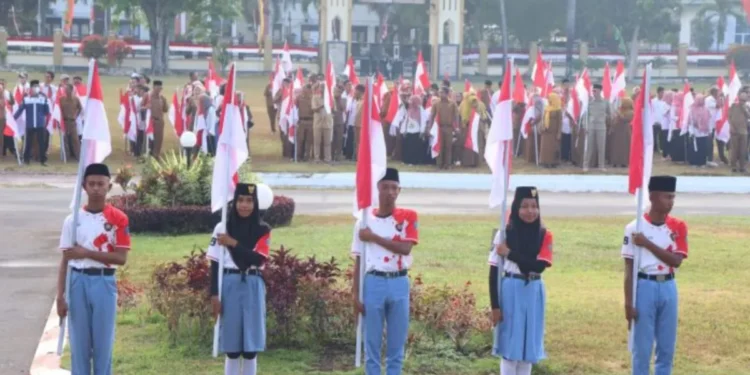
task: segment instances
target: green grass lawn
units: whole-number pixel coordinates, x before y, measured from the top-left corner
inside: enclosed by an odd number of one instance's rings
[[[250,150],[253,169],[260,172],[354,172],[355,165],[351,162],[344,162],[333,165],[312,163],[294,163],[281,157],[278,135],[271,132],[263,94],[263,90],[268,81],[265,76],[243,76],[238,79],[238,89],[244,92],[255,121],[255,126],[251,132]],[[126,154],[122,130],[117,121],[119,110],[119,90],[125,88],[128,81],[128,77],[114,77],[104,76],[102,79],[104,100],[112,136],[113,148],[112,154],[107,158],[107,163],[114,169],[126,164],[137,164],[134,158]],[[77,165],[72,162],[65,164],[60,161],[59,144],[59,136],[56,134],[50,137],[49,167],[42,167],[38,163],[27,166],[19,166],[12,155],[0,160],[0,171],[30,173],[52,173],[75,174]],[[707,169],[698,169],[663,161],[658,156],[654,163],[654,173],[678,175],[730,175],[730,170],[726,167]],[[552,169],[541,168],[521,160],[515,160],[512,173],[525,174],[577,174],[582,173],[580,168],[567,165]],[[164,90],[163,92],[171,106],[172,95],[176,88],[181,88],[186,81],[186,77],[167,76],[151,78],[163,80]],[[179,143],[174,131],[166,129],[163,150],[178,149]],[[437,171],[434,166],[407,166],[397,161],[398,168],[408,171]],[[453,172],[478,173],[489,173],[489,169],[485,167],[477,168],[456,168]],[[15,86],[16,79],[13,73],[0,73],[0,78],[5,78],[11,89]],[[627,168],[611,169],[606,173],[615,174],[627,174]],[[455,90],[463,90],[463,82],[456,82]],[[40,78],[42,74],[32,73],[30,78]],[[482,82],[474,82],[476,88],[482,87]]]
[[[629,366],[626,327],[623,311],[622,273],[623,263],[619,255],[623,229],[629,218],[545,219],[555,236],[555,266],[545,272],[548,302],[547,306],[546,347],[549,358],[536,374],[560,375],[627,374]],[[750,324],[746,321],[750,313],[750,275],[740,261],[750,256],[750,218],[693,217],[688,219],[690,231],[690,255],[679,272],[680,316],[675,374],[728,375],[750,374]],[[412,275],[421,274],[425,283],[461,285],[469,280],[481,306],[487,306],[487,250],[495,217],[462,217],[429,216],[421,218],[420,244],[415,250],[415,259]],[[118,374],[220,374],[223,360],[210,358],[210,340],[199,351],[194,344],[170,347],[162,320],[143,306],[119,314],[114,370]],[[274,230],[273,248],[283,244],[301,256],[336,257],[345,267],[351,264],[348,255],[352,232],[352,218],[345,216],[313,217],[298,216],[291,227]],[[208,234],[174,237],[135,235],[127,272],[135,283],[147,284],[154,265],[186,256],[195,245],[205,247],[209,239]],[[262,373],[298,375],[320,373],[320,358],[316,354],[302,348],[294,351],[274,350],[260,355],[259,364]],[[441,374],[497,374],[497,360],[487,357],[465,361],[466,367],[460,370],[445,370]],[[420,370],[419,358],[408,358],[408,374],[440,373]],[[349,367],[339,372],[324,372],[340,374],[361,374]],[[431,368],[441,368],[440,361],[450,360],[434,358]]]

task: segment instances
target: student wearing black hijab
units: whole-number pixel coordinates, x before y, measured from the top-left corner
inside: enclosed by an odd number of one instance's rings
[[[535,187],[517,187],[512,205],[509,222],[505,229],[505,243],[500,244],[496,236],[496,246],[489,255],[490,271],[490,296],[492,308],[492,319],[495,326],[493,354],[502,358],[500,367],[502,375],[530,375],[532,366],[546,357],[544,346],[544,336],[546,293],[541,274],[546,268],[552,266],[553,234],[541,224],[538,191]],[[502,271],[502,293],[498,293],[498,279]]]
[[[256,184],[239,183],[236,189],[232,205],[229,209],[225,231],[221,223],[216,226],[210,244],[207,255],[211,262],[211,303],[215,317],[222,316],[220,332],[219,351],[226,354],[225,375],[255,375],[257,371],[256,353],[264,351],[266,338],[265,320],[266,314],[265,300],[266,291],[264,282],[261,276],[261,269],[269,254],[270,226],[260,219]],[[224,256],[224,273],[222,277],[221,301],[218,297],[219,256]]]

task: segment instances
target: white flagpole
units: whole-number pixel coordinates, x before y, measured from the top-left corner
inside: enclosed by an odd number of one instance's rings
[[[65,137],[60,127],[58,127],[58,132],[60,139],[61,158],[64,163],[67,163],[67,157],[65,147]]]
[[[364,339],[365,335],[364,328],[363,314],[359,313],[358,318],[356,339],[356,346],[355,367],[361,367],[362,357],[364,353]],[[364,287],[366,268],[366,258],[368,247],[367,243],[364,243],[361,251],[360,258],[359,283],[359,302],[364,305]],[[366,92],[368,93],[367,102],[368,100],[368,112],[371,112],[372,108],[372,99],[373,95],[372,88],[372,79],[368,79]],[[367,207],[361,211],[361,229],[367,228]],[[366,113],[365,116],[370,116],[370,113]]]
[[[71,227],[72,235],[72,243],[76,246],[77,240],[77,228],[80,209],[83,179],[87,150],[88,142],[82,140],[79,154],[77,178],[74,188],[73,218]],[[66,317],[61,319],[57,350],[57,355],[62,356],[64,347],[66,327],[71,308],[70,303],[70,283],[72,268],[68,262],[65,283],[65,301],[68,307],[68,313]],[[88,92],[91,93],[91,87],[93,71],[95,60],[91,59],[89,62],[88,81]],[[84,111],[84,118],[89,106],[88,99]]]
[[[19,166],[20,166],[23,164],[21,158],[21,147],[18,146],[19,144],[23,145],[23,143],[16,140],[15,135],[13,137],[13,144],[15,148],[15,152]]]

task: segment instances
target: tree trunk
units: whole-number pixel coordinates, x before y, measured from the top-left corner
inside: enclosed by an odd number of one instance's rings
[[[507,63],[508,55],[508,46],[509,40],[508,35],[506,13],[505,0],[500,0],[501,24],[502,31],[503,37],[503,76],[506,74],[511,74],[511,72],[506,72]]]
[[[146,17],[149,29],[149,33],[151,49],[151,73],[154,75],[160,75],[168,72],[169,62],[169,41],[170,33],[174,26],[173,20],[175,15],[162,9],[162,5],[159,1],[149,0],[141,0],[141,7]]]
[[[640,25],[636,25],[632,35],[631,44],[629,50],[628,67],[626,76],[627,80],[631,80],[635,76],[637,69],[638,48],[639,34]]]
[[[575,36],[576,8],[576,0],[568,0],[567,6],[567,10],[566,51],[566,78],[572,77],[573,67],[573,48]]]

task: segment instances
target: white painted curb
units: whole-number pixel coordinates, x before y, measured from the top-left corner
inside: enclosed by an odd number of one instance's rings
[[[71,371],[61,369],[61,358],[56,354],[59,332],[59,318],[57,314],[56,302],[53,302],[51,309],[32,362],[30,370],[30,375],[70,375]],[[65,345],[67,345],[67,336],[65,339]]]

